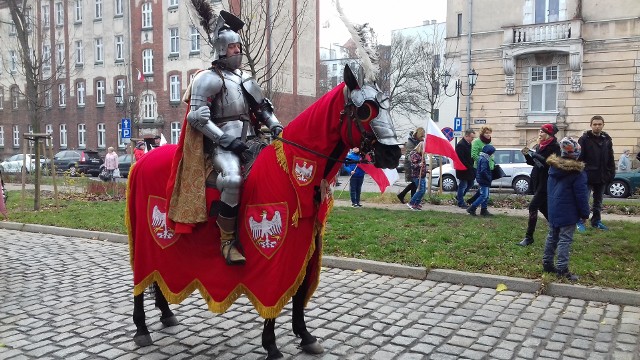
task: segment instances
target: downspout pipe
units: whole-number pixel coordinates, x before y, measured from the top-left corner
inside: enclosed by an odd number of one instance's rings
[[[468,33],[467,56],[468,60],[467,67],[467,74],[470,74],[472,70],[472,54],[471,50],[472,44],[472,6],[473,0],[469,0],[468,13]],[[466,123],[466,129],[471,129],[471,87],[469,82],[467,81],[468,90],[469,96],[466,97],[467,102]]]

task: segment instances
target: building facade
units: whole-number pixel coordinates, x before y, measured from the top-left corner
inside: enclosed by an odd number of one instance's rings
[[[171,143],[177,143],[186,108],[181,99],[195,73],[211,65],[211,48],[202,32],[190,0],[31,0],[28,14],[33,27],[30,36],[35,38],[35,58],[42,60],[42,75],[52,79],[51,86],[42,92],[44,108],[39,131],[51,134],[54,151],[65,149],[97,149],[103,156],[107,147],[112,146],[122,152],[128,147],[128,139],[123,138],[121,119],[131,119],[133,138],[151,139],[160,133]],[[265,14],[272,14],[268,7],[279,6],[284,13],[304,13],[302,17],[291,16],[289,24],[262,30],[261,37],[271,39],[271,43],[287,43],[290,50],[277,67],[278,73],[266,81],[280,121],[286,124],[315,100],[318,57],[318,5],[316,1],[301,2],[290,0],[255,1],[213,1],[241,18],[248,8],[266,7]],[[34,130],[30,121],[23,73],[20,69],[18,46],[9,9],[0,2],[0,37],[6,46],[0,52],[0,159],[23,150],[22,135]],[[254,60],[258,69],[269,69],[270,46],[262,58]],[[297,33],[280,29],[287,28],[302,29]],[[265,70],[258,70],[256,77],[264,77]],[[303,24],[294,23],[302,18]]]
[[[476,86],[469,103],[460,105],[468,126],[477,128],[486,123],[493,128],[493,142],[499,146],[530,146],[535,143],[540,125],[544,123],[555,123],[561,131],[557,136],[579,136],[589,128],[590,117],[601,114],[605,120],[605,131],[612,136],[617,159],[625,147],[637,152],[640,144],[640,2],[633,0],[619,0],[612,2],[589,0],[447,0],[447,49],[454,49],[446,55],[458,62],[462,70],[474,68],[479,74]]]

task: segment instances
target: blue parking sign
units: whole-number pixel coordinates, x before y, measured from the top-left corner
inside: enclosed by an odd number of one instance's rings
[[[460,117],[455,117],[454,120],[454,126],[453,130],[457,132],[460,131],[462,131],[462,118]]]
[[[121,121],[122,138],[125,139],[130,139],[131,137],[131,120],[128,118],[122,118]]]

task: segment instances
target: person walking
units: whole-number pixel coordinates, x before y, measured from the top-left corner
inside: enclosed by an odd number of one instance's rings
[[[477,168],[479,156],[482,150],[485,145],[491,145],[492,137],[492,128],[487,126],[483,126],[480,130],[479,137],[472,141],[471,156],[474,162],[474,168],[477,175]],[[474,195],[465,202],[468,204],[472,204],[480,195],[480,189],[478,189]],[[493,171],[495,164],[493,156],[490,156],[489,162],[490,170]]]
[[[528,207],[529,213],[527,230],[524,239],[517,244],[521,246],[528,246],[534,242],[533,236],[536,227],[539,210],[548,221],[547,196],[547,182],[549,167],[546,161],[551,155],[560,156],[560,147],[555,136],[558,131],[557,125],[548,123],[541,126],[539,131],[538,142],[532,150],[527,147],[523,148],[522,152],[525,157],[527,164],[533,166],[530,177],[533,191],[533,196]]]
[[[397,196],[401,203],[405,204],[405,196],[409,191],[412,198],[415,193],[417,188],[413,180],[411,169],[411,163],[409,158],[409,154],[414,150],[418,143],[425,140],[425,128],[419,127],[412,133],[411,133],[404,147],[405,154],[404,165],[405,179],[408,184]]]
[[[360,152],[358,147],[353,147],[346,157],[347,162],[343,165],[345,170],[350,174],[349,184],[350,186],[350,195],[352,207],[362,207],[360,200],[361,193],[365,172],[357,165],[361,160]]]
[[[118,167],[118,156],[113,147],[109,147],[108,152],[105,157],[104,164],[107,171],[107,181],[114,181],[114,171],[119,168]]]
[[[421,202],[426,191],[426,176],[429,171],[425,160],[424,147],[424,141],[420,141],[409,155],[411,166],[411,172],[412,178],[417,190],[407,205],[407,206],[413,210],[422,210]]]
[[[630,153],[630,149],[624,149],[622,154],[619,159],[618,164],[617,171],[620,172],[626,172],[631,170],[631,162],[629,158]]]
[[[605,188],[614,178],[616,168],[613,150],[612,139],[606,132],[602,131],[605,121],[602,116],[596,115],[591,118],[590,123],[591,130],[586,131],[578,140],[582,150],[579,160],[585,163],[585,170],[587,175],[589,188],[593,195],[591,227],[602,230],[608,230],[608,227],[603,224],[601,220],[601,215],[603,196]],[[585,222],[578,222],[577,227],[580,232],[586,231]]]
[[[476,216],[476,210],[478,206],[481,206],[481,210],[480,215],[485,216],[493,216],[488,210],[488,203],[490,192],[490,188],[492,180],[492,171],[490,167],[490,161],[495,149],[491,144],[486,144],[482,149],[478,157],[478,160],[476,174],[476,180],[479,186],[478,192],[479,194],[477,198],[466,211],[472,216]]]
[[[550,155],[546,162],[550,165],[547,185],[548,199],[548,213],[549,229],[545,245],[543,257],[543,271],[557,274],[557,276],[573,281],[577,281],[579,277],[569,271],[569,260],[570,250],[577,222],[581,220],[586,221],[589,216],[589,198],[586,172],[584,170],[585,164],[577,160],[580,154],[581,147],[575,140],[569,137],[565,137],[560,141],[561,157],[554,154]],[[557,262],[553,263],[557,252]]]
[[[473,183],[475,178],[474,163],[471,153],[472,143],[475,137],[475,131],[470,128],[465,131],[463,138],[456,144],[455,150],[458,157],[467,169],[463,170],[456,170],[456,176],[459,181],[458,184],[458,189],[456,198],[458,207],[465,209],[468,207],[464,201],[464,197]]]

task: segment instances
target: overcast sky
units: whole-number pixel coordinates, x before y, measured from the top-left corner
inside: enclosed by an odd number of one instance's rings
[[[374,0],[341,0],[340,3],[346,16],[354,23],[369,23],[377,34],[379,44],[390,44],[392,30],[418,26],[423,24],[424,20],[436,20],[443,23],[446,19],[446,0],[396,0],[392,1]],[[343,44],[349,39],[349,35],[336,10],[334,0],[320,0],[320,46],[327,47],[333,43]]]

